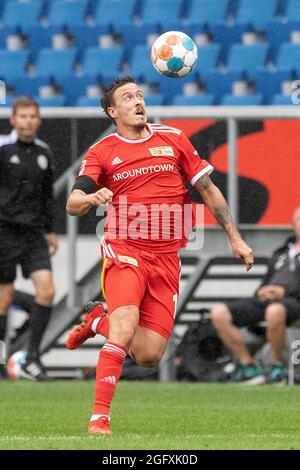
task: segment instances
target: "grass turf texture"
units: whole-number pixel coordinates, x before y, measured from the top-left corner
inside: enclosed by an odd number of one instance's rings
[[[99,450],[130,449],[181,449],[300,449],[300,430],[299,426],[300,404],[300,387],[222,385],[215,384],[177,383],[166,384],[147,382],[120,382],[112,409],[112,420],[113,436],[98,436],[88,435],[86,431],[92,408],[93,390],[94,382],[58,382],[45,384],[22,381],[16,383],[0,382],[0,449],[94,449]]]

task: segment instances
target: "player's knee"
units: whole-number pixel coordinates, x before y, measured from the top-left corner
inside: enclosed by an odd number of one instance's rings
[[[131,307],[129,306],[117,312],[117,314],[112,314],[110,318],[110,339],[113,341],[120,342],[121,344],[128,345],[130,344],[135,334],[137,325],[137,320],[135,315],[136,307]]]
[[[265,317],[268,324],[268,325],[272,326],[276,326],[278,325],[286,322],[286,310],[285,306],[279,303],[273,303],[266,308]]]
[[[136,361],[140,366],[148,368],[155,367],[160,361],[162,357],[162,353],[159,351],[155,351],[157,352],[151,352],[151,354],[143,354],[137,357],[136,360]]]
[[[226,305],[224,304],[220,304],[212,308],[211,313],[211,318],[212,322],[216,329],[224,328],[224,326],[225,326],[232,322],[232,317],[230,311]]]
[[[36,297],[36,303],[41,304],[39,305],[51,306],[53,302],[55,294],[55,291],[53,286],[49,286],[38,291]]]

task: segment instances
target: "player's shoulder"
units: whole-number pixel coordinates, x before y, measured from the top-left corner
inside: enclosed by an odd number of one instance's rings
[[[50,147],[47,143],[42,140],[38,138],[35,138],[34,141],[35,145],[42,148],[42,149],[47,150],[47,152],[51,155],[52,151],[51,153],[51,149]]]
[[[95,152],[102,152],[100,151],[110,146],[115,145],[118,140],[116,136],[116,133],[112,133],[106,136],[105,136],[90,146],[88,150],[92,150]]]
[[[150,128],[153,133],[174,134],[180,136],[182,135],[182,131],[181,130],[174,127],[169,126],[164,124],[152,123],[150,124],[148,124]]]
[[[0,148],[9,145],[14,145],[17,141],[17,135],[16,131],[13,130],[10,134],[6,135],[1,135],[0,138]]]

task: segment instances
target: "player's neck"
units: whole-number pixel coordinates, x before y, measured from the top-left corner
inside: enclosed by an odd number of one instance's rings
[[[151,134],[150,133],[146,125],[142,128],[130,128],[122,126],[118,126],[117,130],[118,134],[127,139],[133,140],[137,140],[142,139],[147,137]]]

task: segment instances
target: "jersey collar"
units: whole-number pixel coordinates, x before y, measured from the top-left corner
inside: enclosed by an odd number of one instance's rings
[[[128,139],[122,136],[117,132],[114,135],[121,140],[127,143],[134,144],[144,142],[150,139],[153,135],[153,131],[151,127],[150,127],[148,123],[146,123],[146,127],[150,134],[150,135],[144,138],[138,139]]]

